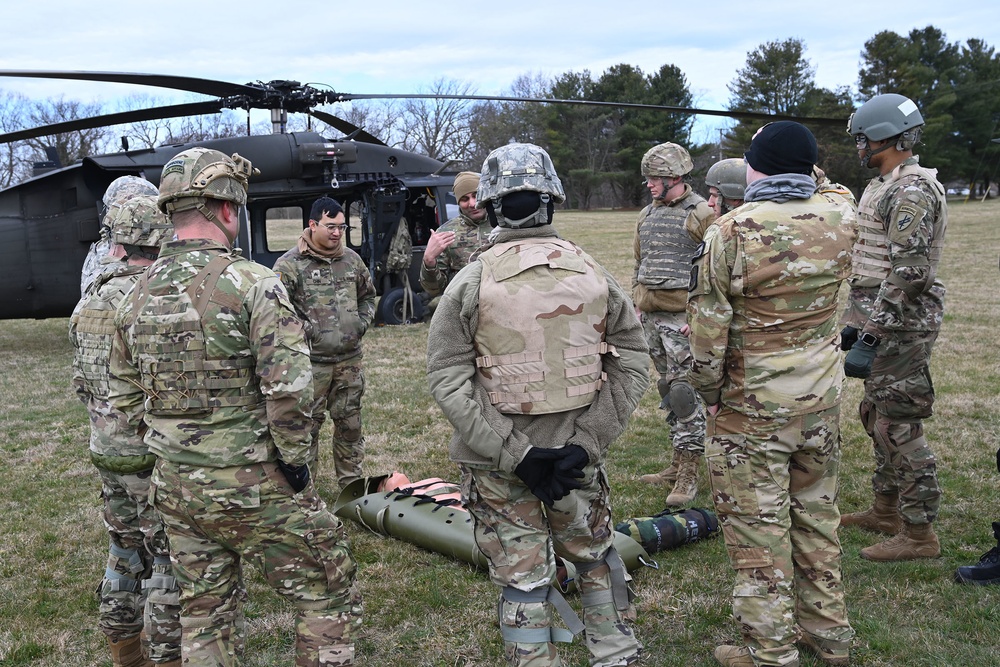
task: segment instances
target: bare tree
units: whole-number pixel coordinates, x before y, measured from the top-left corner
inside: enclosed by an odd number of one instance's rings
[[[107,149],[111,135],[107,126],[39,137],[25,140],[26,144],[34,151],[37,159],[43,159],[47,148],[54,148],[61,164],[67,165],[87,156],[101,153]],[[28,105],[27,112],[30,128],[95,116],[103,113],[102,105],[95,103],[85,103],[75,100],[67,100],[61,96],[56,99],[34,101]]]
[[[31,149],[23,141],[0,144],[0,187],[6,188],[19,182],[30,176],[32,168]],[[0,132],[6,133],[24,129],[24,119],[27,114],[26,109],[29,102],[21,93],[5,92],[0,93]]]
[[[437,159],[467,161],[473,142],[470,121],[472,117],[472,105],[468,99],[411,99],[404,103],[405,116],[402,120],[403,137],[401,147],[409,151],[420,152]],[[470,83],[439,79],[433,84],[430,95],[455,95],[459,96],[476,94]]]

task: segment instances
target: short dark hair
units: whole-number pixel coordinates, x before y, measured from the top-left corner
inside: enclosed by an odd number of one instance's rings
[[[318,199],[313,203],[310,215],[310,220],[319,221],[325,214],[331,218],[344,211],[341,204],[332,198],[324,196]]]

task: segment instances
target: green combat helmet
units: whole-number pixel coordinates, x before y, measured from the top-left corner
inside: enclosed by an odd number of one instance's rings
[[[677,144],[668,142],[655,146],[647,151],[641,161],[641,174],[645,177],[666,177],[677,178],[688,174],[693,168],[693,163],[687,150]]]
[[[159,247],[172,235],[172,227],[164,214],[158,209],[156,197],[148,194],[141,194],[114,205],[109,213],[112,217],[110,223],[112,241],[123,246],[126,250],[126,255],[130,257],[136,255],[154,259],[158,256]]]
[[[705,178],[706,185],[717,188],[725,199],[744,201],[746,185],[746,164],[743,158],[729,158],[718,161],[709,168]]]
[[[898,151],[910,151],[920,140],[924,121],[915,103],[909,98],[899,94],[887,93],[871,98],[849,117],[847,131],[855,140],[858,147],[865,146],[865,153],[861,160],[863,166],[868,166],[869,160],[872,156],[893,146],[889,143],[873,152],[868,145],[868,141],[880,141],[898,136],[895,146]]]
[[[493,224],[509,228],[525,228],[551,223],[554,204],[565,202],[565,194],[562,184],[546,151],[537,145],[524,143],[513,143],[494,149],[484,161],[477,194],[477,208],[485,208]]]

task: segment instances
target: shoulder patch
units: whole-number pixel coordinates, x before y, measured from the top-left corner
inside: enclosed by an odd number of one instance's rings
[[[903,232],[922,217],[922,211],[917,207],[911,204],[905,203],[898,208],[895,220],[895,227],[898,232]]]

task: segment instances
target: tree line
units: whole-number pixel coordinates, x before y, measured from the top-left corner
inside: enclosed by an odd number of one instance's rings
[[[859,165],[853,141],[845,133],[847,120],[858,104],[882,92],[897,92],[915,100],[926,122],[919,153],[924,164],[938,169],[941,182],[959,182],[976,194],[985,194],[1000,165],[1000,109],[1000,56],[982,40],[950,43],[939,29],[931,26],[902,35],[882,30],[865,43],[856,82],[833,89],[818,87],[803,39],[764,42],[748,54],[745,64],[728,84],[728,110],[844,119],[844,127],[811,126],[819,144],[820,164],[832,179],[860,192],[872,173]],[[658,142],[673,141],[689,148],[696,163],[691,182],[700,187],[700,177],[718,158],[741,157],[760,121],[732,121],[715,143],[692,144],[693,115],[627,108],[444,99],[412,99],[339,104],[322,109],[361,127],[389,144],[477,170],[491,148],[513,140],[537,143],[548,150],[564,183],[570,208],[637,207],[647,199],[638,170],[643,153]],[[268,121],[251,126],[238,112],[227,111],[209,116],[153,121],[74,132],[0,145],[0,186],[9,186],[31,176],[33,164],[54,153],[63,165],[95,153],[117,150],[122,136],[135,148],[271,131]],[[513,82],[503,96],[635,103],[681,107],[695,106],[685,73],[670,63],[649,74],[632,65],[618,63],[597,76],[588,71],[566,72],[551,79],[526,73]],[[145,96],[128,97],[116,110],[64,99],[31,101],[18,94],[0,91],[0,131],[4,132],[100,114],[155,106],[158,100]],[[477,94],[470,83],[440,79],[422,93],[458,96]],[[340,134],[316,120],[298,114],[289,120],[289,130],[316,129],[332,139]]]

